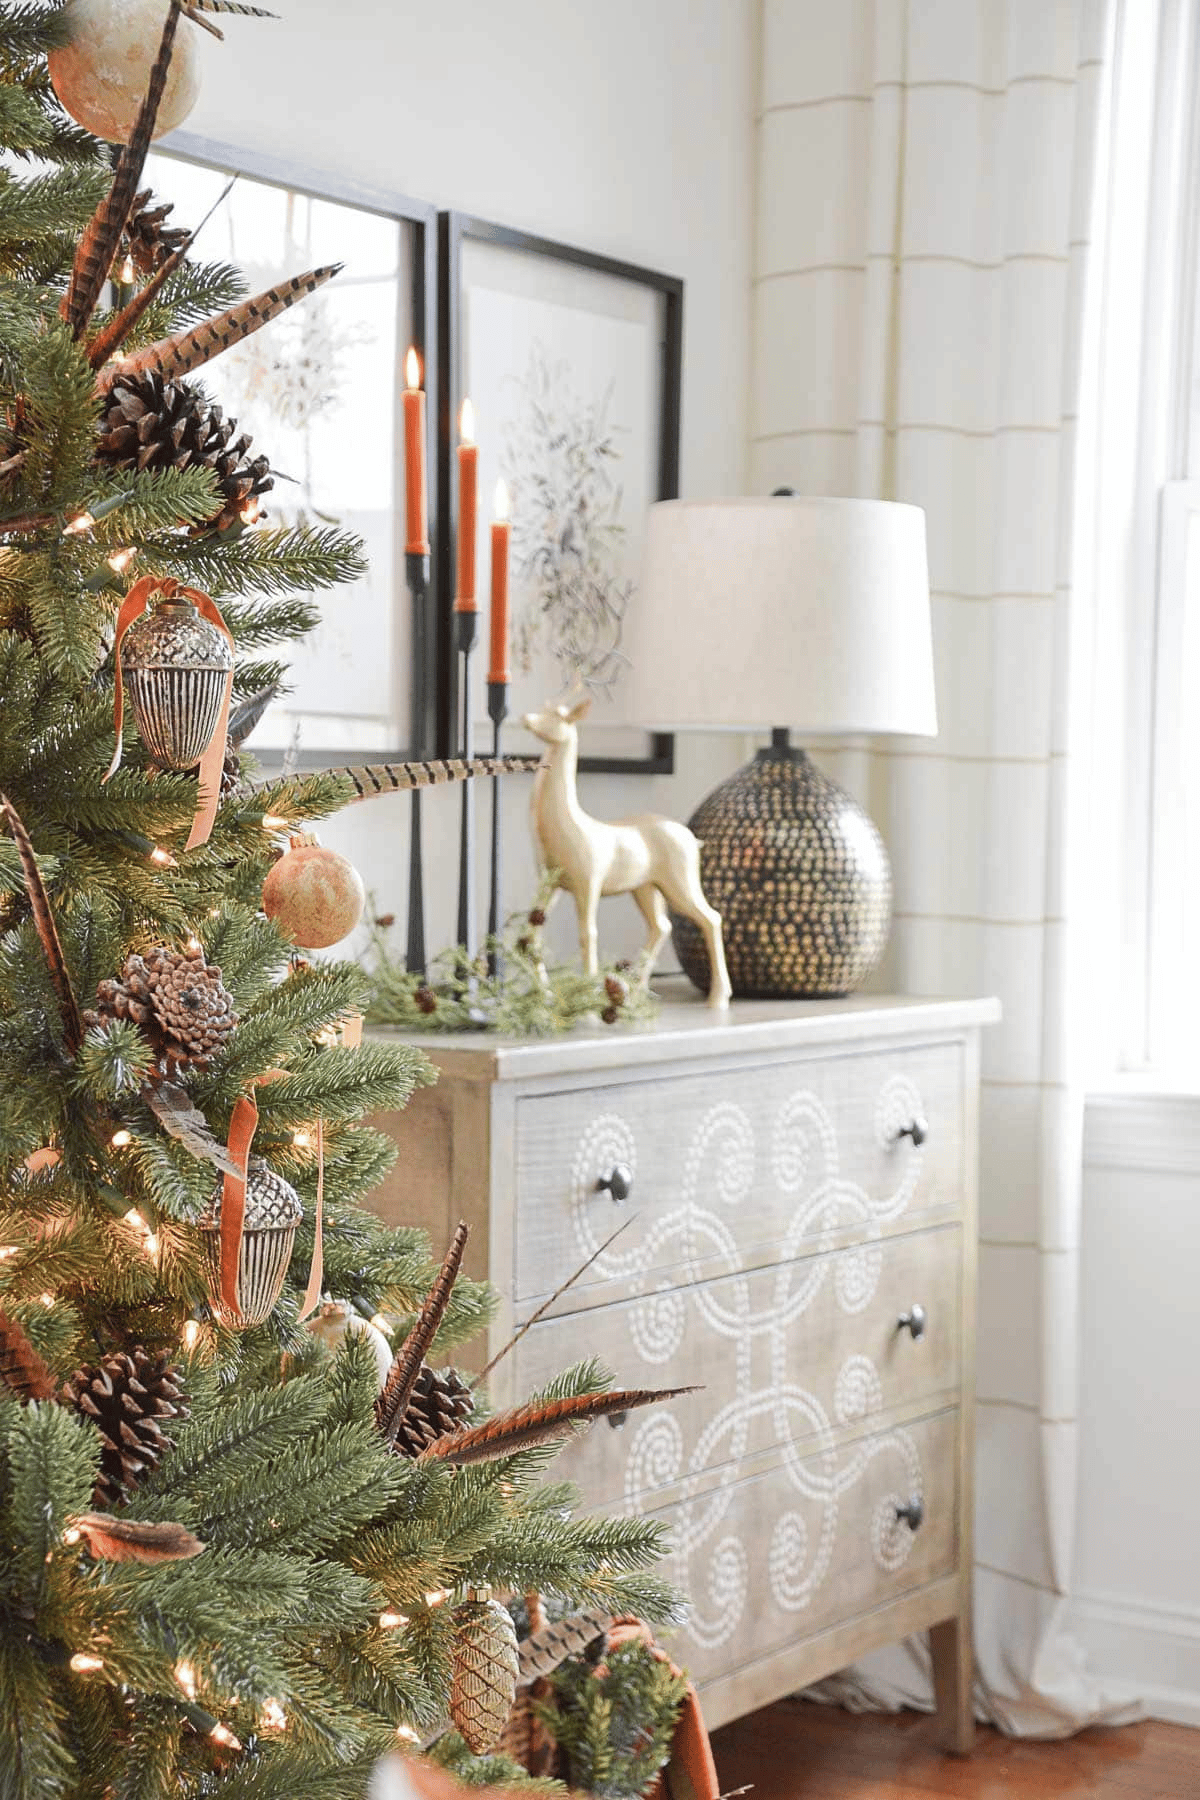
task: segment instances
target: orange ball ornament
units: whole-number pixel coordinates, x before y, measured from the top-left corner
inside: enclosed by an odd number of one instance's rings
[[[262,899],[264,912],[301,948],[316,950],[336,945],[356,927],[363,913],[366,897],[363,882],[357,870],[343,855],[319,845],[303,843],[288,850],[273,867],[265,880]]]

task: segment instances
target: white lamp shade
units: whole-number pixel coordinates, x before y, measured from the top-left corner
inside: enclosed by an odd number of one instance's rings
[[[924,513],[913,505],[857,499],[775,497],[661,502],[650,508],[639,591],[630,609],[621,648],[631,663],[620,681],[626,716],[654,729],[791,727],[806,733],[937,734]]]

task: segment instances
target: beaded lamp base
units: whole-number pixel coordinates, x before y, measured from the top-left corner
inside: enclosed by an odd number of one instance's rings
[[[857,803],[819,770],[806,753],[778,740],[717,788],[700,805],[688,823],[701,842],[701,877],[705,896],[722,916],[725,952],[735,998],[835,998],[857,990],[879,959],[887,942],[891,907],[891,878],[886,849],[875,826]],[[691,922],[672,914],[673,941],[685,973],[704,992],[709,985],[708,959],[700,933]]]

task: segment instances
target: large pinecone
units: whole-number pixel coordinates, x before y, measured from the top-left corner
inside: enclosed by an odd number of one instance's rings
[[[117,260],[118,267],[129,256],[136,272],[144,279],[149,279],[168,258],[184,245],[189,235],[186,229],[166,226],[165,221],[174,209],[173,203],[157,202],[148,187],[137,194],[123,235]]]
[[[162,945],[143,955],[129,955],[119,976],[100,981],[95,1008],[84,1013],[87,1026],[101,1026],[114,1019],[131,1019],[149,1040],[157,1054],[161,1071],[170,1076],[185,1068],[204,1068],[222,1047],[237,1023],[232,997],[222,982],[220,967],[207,965],[202,947],[198,945],[181,950]]]
[[[259,496],[274,486],[267,457],[246,458],[252,439],[247,433],[237,437],[237,420],[225,420],[221,407],[209,404],[202,392],[186,382],[165,381],[154,372],[117,376],[108,390],[95,454],[97,461],[116,469],[156,470],[207,467],[214,472],[224,504],[201,529],[227,530]]]
[[[399,1454],[416,1459],[439,1438],[457,1430],[473,1411],[473,1398],[468,1386],[453,1368],[435,1370],[425,1363],[421,1369],[395,1439],[395,1449]]]
[[[81,1367],[64,1385],[61,1399],[97,1424],[102,1440],[101,1466],[94,1492],[94,1504],[110,1508],[131,1497],[144,1476],[153,1470],[172,1441],[164,1428],[164,1421],[187,1418],[189,1409],[179,1370],[170,1364],[167,1351],[153,1356],[139,1345],[130,1352],[111,1353],[98,1364]]]

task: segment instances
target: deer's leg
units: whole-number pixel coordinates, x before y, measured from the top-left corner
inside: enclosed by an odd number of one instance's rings
[[[658,888],[652,884],[648,883],[634,890],[633,896],[647,923],[648,933],[642,956],[641,986],[647,986],[659,952],[670,930],[667,906]]]
[[[709,958],[710,974],[708,1004],[715,1008],[726,1008],[731,997],[731,987],[724,953],[721,917],[704,897],[700,883],[697,848],[695,867],[680,871],[671,871],[664,883],[663,891],[670,906],[696,924],[704,939]]]
[[[597,881],[573,890],[578,915],[579,937],[583,971],[590,976],[598,973],[598,948],[597,915],[601,884]]]

